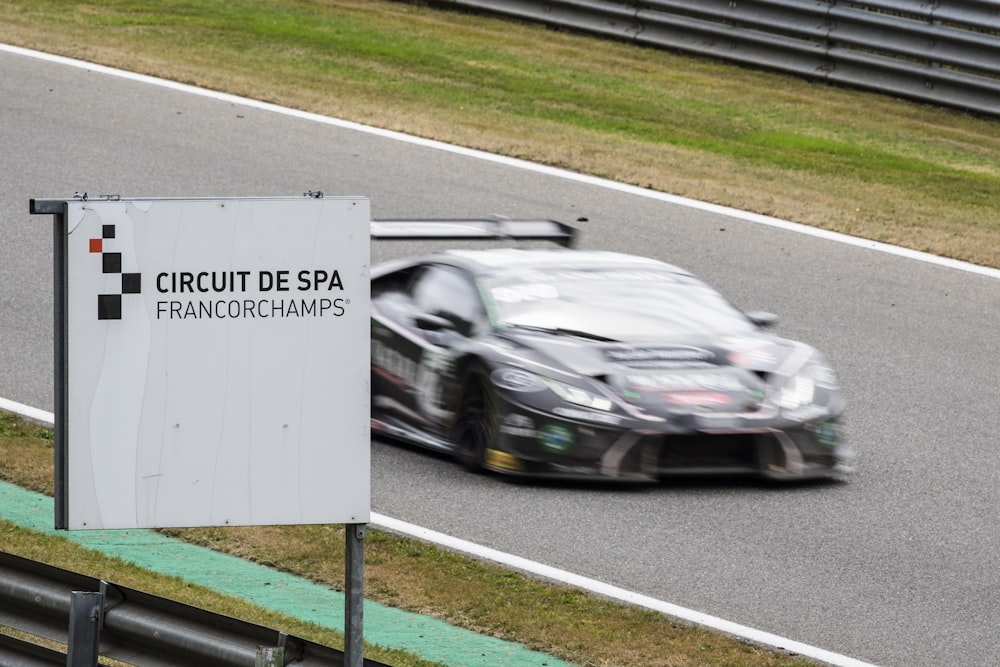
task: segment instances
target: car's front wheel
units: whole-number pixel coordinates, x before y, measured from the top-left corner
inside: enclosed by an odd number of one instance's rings
[[[471,374],[463,385],[462,402],[453,432],[453,455],[456,462],[469,471],[483,472],[487,450],[492,448],[497,430],[496,396],[484,373],[476,372]]]

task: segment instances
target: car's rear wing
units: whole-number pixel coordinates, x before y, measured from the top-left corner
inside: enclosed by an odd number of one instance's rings
[[[398,219],[394,220],[371,220],[371,239],[376,240],[458,240],[479,239],[502,240],[537,240],[550,241],[566,247],[573,247],[577,229],[558,221],[542,219]]]

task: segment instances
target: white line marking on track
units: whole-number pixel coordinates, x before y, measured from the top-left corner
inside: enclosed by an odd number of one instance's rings
[[[20,403],[0,397],[0,410],[3,410],[15,413],[32,420],[50,426],[54,426],[54,414],[50,412],[45,411]]]
[[[83,69],[228,102],[449,152],[621,192],[714,213],[943,266],[1000,279],[1000,270],[975,265],[752,213],[646,189],[574,172],[399,133],[340,119],[332,118],[206,89],[4,44],[0,44],[1,51]],[[407,535],[613,599],[657,611],[685,621],[840,667],[875,667],[868,663],[636,593],[562,570],[472,543],[372,512],[371,524],[390,531]],[[0,397],[0,408],[49,425],[54,425],[54,414]]]

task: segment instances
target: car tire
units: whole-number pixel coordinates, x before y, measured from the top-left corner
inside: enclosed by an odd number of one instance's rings
[[[492,448],[497,430],[496,396],[484,373],[474,371],[463,385],[462,402],[453,433],[453,456],[456,462],[468,471],[479,473],[483,472],[487,448]]]

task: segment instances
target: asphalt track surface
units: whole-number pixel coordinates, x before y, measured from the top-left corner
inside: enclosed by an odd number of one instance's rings
[[[375,441],[372,454],[372,507],[378,513],[862,660],[883,665],[992,665],[1000,653],[1000,534],[998,530],[1000,401],[1000,274],[959,269],[832,240],[630,191],[446,151],[0,52],[0,396],[45,410],[52,410],[51,220],[27,214],[29,198],[67,198],[78,192],[138,197],[296,195],[309,190],[370,197],[374,217],[450,217],[499,215],[580,220],[583,247],[636,252],[681,264],[712,282],[743,308],[772,310],[783,316],[777,332],[818,346],[837,370],[850,400],[848,432],[862,458],[852,482],[778,487],[734,480],[672,482],[645,488],[582,485],[520,484],[464,473],[443,458]],[[424,246],[376,244],[372,261],[423,250]]]

